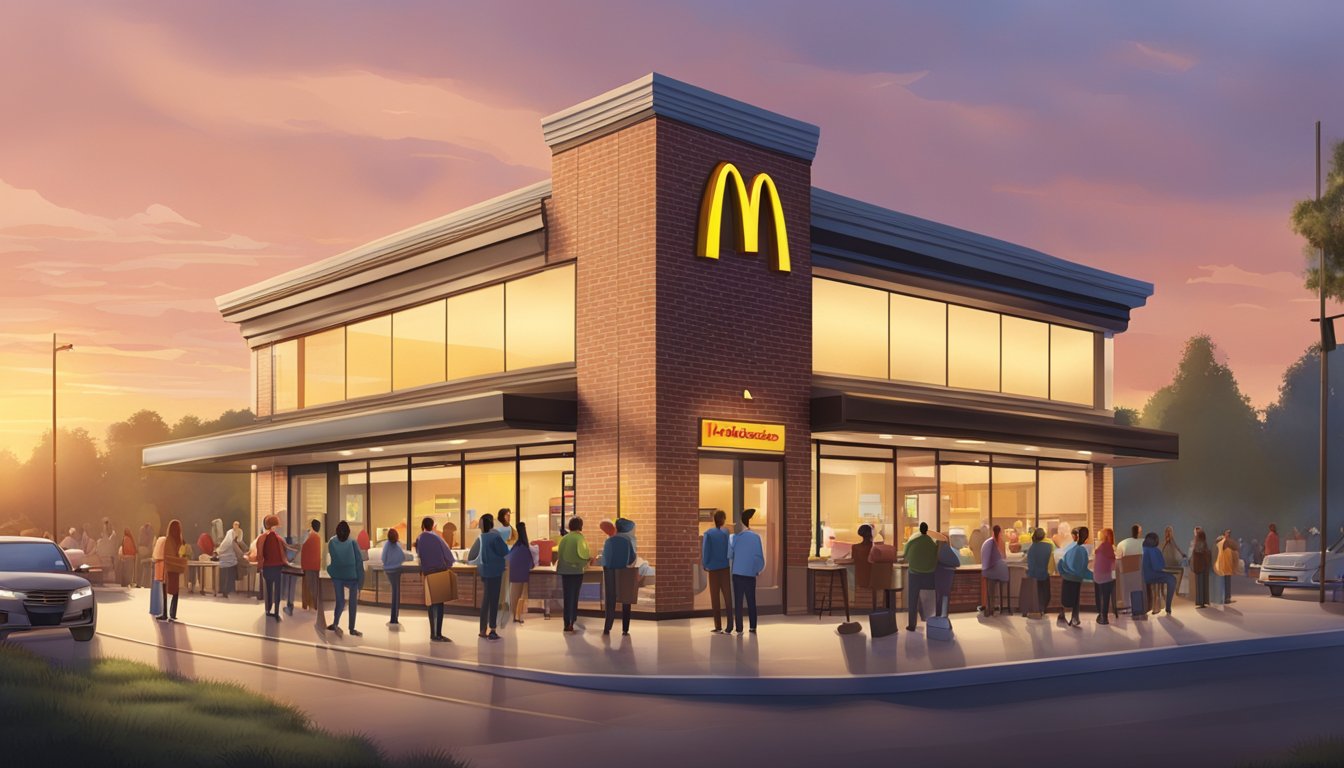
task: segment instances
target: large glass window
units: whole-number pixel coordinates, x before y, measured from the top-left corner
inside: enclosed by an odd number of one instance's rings
[[[504,286],[497,285],[448,298],[447,303],[447,375],[449,380],[502,372],[504,368]]]
[[[392,317],[393,347],[393,389],[401,389],[445,381],[445,305],[442,300],[394,313]]]
[[[941,530],[948,535],[951,544],[961,556],[963,562],[972,562],[971,550],[972,536],[990,519],[990,483],[988,455],[940,453],[940,464]]]
[[[1051,462],[1041,461],[1039,476],[1039,505],[1040,511],[1039,524],[1059,547],[1071,540],[1070,534],[1071,528],[1089,524],[1088,470],[1086,465],[1063,462]]]
[[[1051,399],[1091,406],[1094,402],[1094,388],[1093,381],[1095,364],[1094,345],[1095,334],[1088,331],[1054,325],[1051,329],[1050,356],[1051,360],[1050,371]]]
[[[938,499],[939,491],[937,481],[936,455],[933,451],[899,450],[897,457],[897,497],[899,501],[897,542],[898,550],[917,533],[919,524],[924,521],[930,528],[937,529]]]
[[[272,372],[274,392],[274,410],[278,412],[294,410],[300,407],[299,374],[299,348],[298,339],[272,344]]]
[[[1049,346],[1050,326],[1046,323],[1004,315],[1002,319],[1002,362],[1001,387],[1003,392],[1042,398],[1049,398],[1049,383],[1050,351]]]
[[[364,527],[367,517],[369,493],[368,473],[364,471],[342,472],[339,477],[339,506],[334,515],[329,518],[324,533],[324,539],[334,535],[336,523],[343,520],[349,524],[354,535]]]
[[[287,528],[286,534],[292,542],[301,541],[307,535],[311,521],[317,520],[325,527],[327,523],[327,474],[301,474],[290,477],[290,508],[287,518],[281,521]]]
[[[345,329],[342,327],[308,336],[303,339],[303,369],[304,407],[308,407],[345,400]]]
[[[858,528],[862,525],[870,525],[877,540],[893,543],[895,534],[892,496],[895,490],[893,463],[889,460],[883,461],[821,458],[820,505],[822,536],[822,556],[829,554],[832,541],[851,544],[859,542]]]
[[[478,524],[481,516],[488,513],[494,516],[500,508],[514,509],[516,496],[515,474],[517,462],[511,460],[498,462],[470,463],[465,466],[465,502],[468,506],[465,516],[464,529],[462,533],[463,545],[469,547],[479,536]]]
[[[946,303],[892,293],[890,297],[890,375],[892,379],[939,385],[947,384],[947,307]]]
[[[829,280],[814,280],[813,285],[813,366],[814,371],[878,378],[887,378],[888,322],[887,292],[881,290]]]
[[[953,387],[994,391],[999,391],[1000,329],[999,324],[1000,316],[996,313],[954,305],[948,307],[948,384]]]
[[[387,393],[391,391],[392,373],[391,316],[382,316],[347,326],[347,396],[353,398]]]
[[[1000,525],[1002,532],[1002,541],[1008,551],[1022,551],[1020,541],[1024,538],[1029,541],[1031,528],[1036,524],[1036,470],[1034,466],[1000,466],[1000,459],[996,457],[991,473],[992,493],[992,514],[991,525]],[[973,551],[974,560],[979,561],[980,551]]]
[[[562,509],[564,502],[564,473],[573,470],[573,459],[567,457],[523,460],[519,465],[519,496],[517,518],[527,524],[529,536],[533,541],[544,538],[557,538],[564,533],[560,530]]]
[[[506,353],[506,369],[512,371],[532,367],[573,362],[575,338],[575,274],[572,265],[553,269],[507,283],[505,287]]]
[[[402,542],[406,542],[408,529],[407,517],[408,501],[408,471],[404,466],[393,469],[382,469],[369,472],[370,522],[372,542],[383,542],[387,537],[387,531],[393,528],[397,529]]]
[[[419,535],[421,521],[428,516],[435,521],[436,530],[442,532],[453,548],[460,548],[462,539],[459,528],[461,524],[461,503],[462,495],[460,466],[418,466],[412,468],[411,513],[412,531]]]

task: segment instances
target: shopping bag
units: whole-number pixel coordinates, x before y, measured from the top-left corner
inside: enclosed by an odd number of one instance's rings
[[[638,580],[639,572],[637,568],[629,567],[616,570],[616,602],[622,604],[635,604],[638,600]]]
[[[155,580],[152,584],[150,591],[150,601],[149,612],[151,615],[158,616],[163,614],[163,585],[161,581]]]
[[[884,611],[873,612],[869,614],[869,621],[870,633],[873,638],[878,638],[891,635],[897,633],[897,625],[894,612]]]
[[[953,632],[950,620],[947,616],[935,616],[927,619],[925,633],[927,638],[932,640],[947,641],[953,640]]]
[[[426,606],[455,601],[458,597],[457,575],[450,570],[446,570],[424,575],[424,593]]]
[[[185,574],[188,569],[188,561],[186,557],[169,555],[165,555],[164,560],[165,573]]]

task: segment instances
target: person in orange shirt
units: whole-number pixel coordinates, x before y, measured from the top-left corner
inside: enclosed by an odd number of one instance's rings
[[[305,607],[312,605],[316,612],[317,627],[321,630],[325,630],[326,626],[322,596],[320,573],[322,566],[322,549],[324,544],[320,536],[321,522],[315,519],[310,522],[311,530],[301,547],[301,567],[303,571],[305,602]]]

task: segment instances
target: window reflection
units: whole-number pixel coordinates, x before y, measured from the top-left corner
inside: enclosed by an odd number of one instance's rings
[[[461,468],[457,466],[427,466],[412,468],[411,513],[411,528],[418,535],[422,519],[429,517],[435,521],[435,529],[444,534],[446,540],[451,537],[450,545],[456,548],[461,546]]]
[[[1000,331],[999,324],[1000,316],[996,313],[954,305],[948,307],[948,384],[953,387],[993,391],[999,390]]]
[[[1002,392],[1044,398],[1049,397],[1049,325],[1041,322],[1004,315],[1002,319]]]
[[[387,315],[347,326],[347,396],[353,398],[387,393],[391,391],[391,317]]]
[[[501,507],[513,510],[515,503],[515,462],[510,460],[502,462],[473,463],[465,465],[465,486],[467,507],[462,535],[463,546],[469,547],[479,536],[478,524],[481,516],[488,513],[494,516]]]
[[[447,375],[450,380],[504,371],[504,286],[498,285],[447,298]]]
[[[1094,332],[1086,331],[1052,324],[1050,353],[1051,399],[1091,406],[1094,401],[1093,379],[1094,371]]]
[[[300,407],[299,390],[299,356],[298,339],[272,344],[272,371],[274,394],[274,410],[278,412],[294,410]]]
[[[822,372],[878,378],[887,378],[888,321],[887,293],[881,290],[828,280],[814,280],[813,288],[813,370]]]
[[[945,303],[892,293],[890,297],[890,375],[892,379],[939,385],[947,384],[946,356],[947,350],[947,307]]]
[[[445,305],[443,301],[439,301],[397,312],[392,315],[393,346],[393,389],[401,389],[445,381]]]
[[[303,339],[303,405],[308,407],[345,400],[345,328],[335,329],[310,335]]]
[[[506,355],[506,369],[512,371],[531,367],[574,362],[574,267],[567,266],[553,269],[507,283],[505,287]]]
[[[370,502],[370,521],[372,542],[383,542],[387,537],[387,531],[394,528],[398,531],[400,539],[403,543],[407,541],[407,493],[407,468],[402,468],[372,471],[368,473]]]
[[[828,459],[824,457],[821,461],[820,507],[822,535],[822,556],[828,556],[832,540],[844,543],[855,543],[859,541],[858,528],[862,525],[870,525],[877,540],[892,543],[895,535],[892,498],[894,491],[894,469],[892,461]]]
[[[991,525],[999,525],[1002,530],[1002,541],[1006,551],[1014,552],[1023,551],[1022,542],[1030,541],[1030,530],[1036,525],[1036,471],[1034,467],[999,467],[997,457],[992,470],[992,516]],[[977,549],[972,555],[979,562],[980,553]]]

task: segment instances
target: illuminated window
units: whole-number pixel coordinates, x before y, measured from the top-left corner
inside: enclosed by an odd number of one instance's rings
[[[1006,393],[1043,398],[1049,397],[1049,324],[1005,315],[1002,320],[1002,391]]]
[[[435,529],[445,534],[446,540],[451,533],[450,545],[455,548],[461,548],[461,468],[457,466],[428,466],[412,468],[411,515],[411,528],[418,536],[422,520],[428,516],[435,521]],[[445,524],[451,526],[445,530]]]
[[[274,410],[278,412],[294,410],[300,407],[299,390],[299,344],[297,338],[272,345],[272,369],[274,400]]]
[[[465,520],[465,530],[461,532],[462,546],[469,547],[479,536],[479,520],[484,513],[496,516],[500,508],[514,508],[516,487],[515,474],[517,465],[514,460],[498,462],[472,463],[465,466],[466,511]]]
[[[557,539],[564,534],[561,518],[564,494],[563,473],[573,470],[573,458],[528,459],[519,463],[519,508],[516,512],[516,519],[526,523],[530,539],[534,541],[545,538]]]
[[[1031,530],[1037,523],[1036,506],[1037,501],[1036,472],[1033,462],[1023,462],[1021,466],[999,466],[1000,457],[996,457],[992,472],[992,524],[1001,526],[1004,549],[1010,552],[1023,551],[1022,542],[1030,540]],[[980,563],[980,551],[973,551],[974,560]],[[1014,461],[1008,457],[1002,457],[1003,461]]]
[[[953,387],[993,391],[999,390],[1000,335],[1000,316],[996,313],[954,305],[948,307],[948,384]]]
[[[510,371],[540,366],[573,362],[575,340],[574,267],[565,266],[506,283],[506,369]]]
[[[1041,461],[1039,476],[1039,524],[1060,546],[1071,539],[1069,533],[1073,527],[1089,525],[1088,470],[1085,464]],[[1098,531],[1093,531],[1094,542]]]
[[[989,521],[990,511],[990,493],[989,456],[982,454],[959,454],[945,453],[940,455],[940,530],[948,535],[951,544],[961,556],[963,563],[974,561],[970,554],[972,536],[981,526]]]
[[[937,530],[938,494],[936,455],[934,451],[902,450],[897,453],[897,495],[899,502],[896,519],[898,523],[897,542],[898,549],[917,534],[919,525],[922,521]]]
[[[887,379],[888,336],[887,293],[880,290],[828,280],[813,280],[813,371]]]
[[[396,312],[392,316],[393,348],[392,354],[393,368],[392,389],[402,389],[445,381],[445,305],[443,300]]]
[[[386,393],[391,391],[391,316],[384,316],[347,326],[347,396],[352,398]]]
[[[388,530],[396,528],[403,547],[407,546],[407,518],[408,470],[404,467],[372,471],[368,473],[368,485],[370,501],[369,523],[371,528],[370,534],[374,543],[386,541]]]
[[[448,298],[447,303],[447,376],[449,380],[500,372],[504,371],[504,289],[501,284]]]
[[[303,339],[303,375],[304,407],[308,407],[345,400],[345,329],[342,327],[308,336]]]
[[[820,510],[823,535],[822,555],[829,554],[832,537],[840,543],[859,543],[858,527],[865,524],[871,526],[876,540],[894,544],[895,538],[892,497],[894,490],[893,473],[894,467],[889,458],[885,461],[850,460],[821,458]]]
[[[1055,400],[1094,406],[1094,332],[1052,325],[1050,348],[1050,397]]]
[[[890,375],[892,379],[939,385],[947,384],[946,356],[947,308],[946,303],[897,294],[890,294]]]

